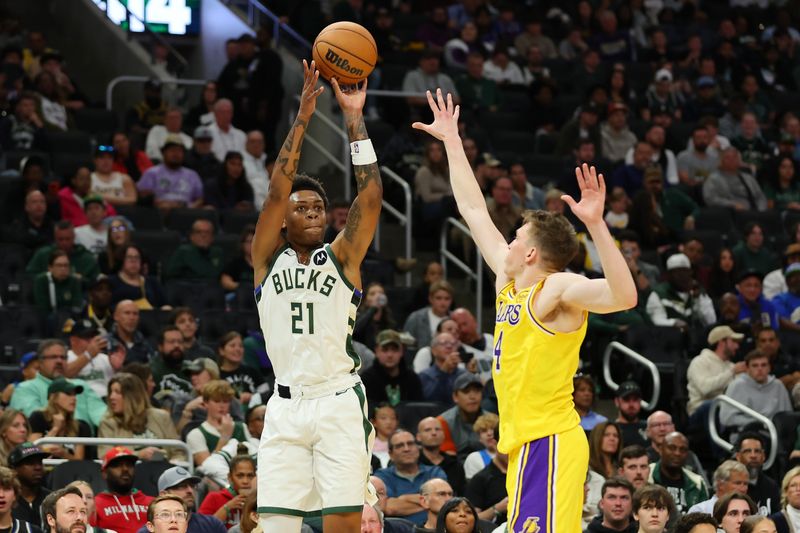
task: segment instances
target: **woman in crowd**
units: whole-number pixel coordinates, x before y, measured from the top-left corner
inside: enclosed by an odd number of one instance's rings
[[[252,188],[246,179],[242,153],[230,151],[225,155],[221,173],[217,179],[207,180],[205,184],[205,203],[218,209],[223,210],[235,209],[241,211],[253,211],[254,194]]]
[[[774,521],[778,533],[787,533],[800,531],[800,466],[796,466],[788,471],[783,477],[781,485],[781,510],[771,515],[770,518]],[[0,431],[2,431],[2,419],[0,419]]]
[[[478,434],[480,443],[484,446],[484,449],[472,452],[465,458],[464,467],[465,479],[468,481],[490,463],[497,453],[497,441],[495,435],[496,428],[498,427],[499,419],[497,415],[493,413],[488,413],[478,417],[473,425],[473,430]]]
[[[575,408],[581,418],[580,426],[586,431],[590,431],[598,424],[607,420],[604,416],[600,415],[592,410],[594,402],[595,390],[595,384],[591,377],[587,375],[578,375],[573,380],[573,384],[574,388],[573,397]]]
[[[398,428],[399,423],[396,411],[389,403],[380,403],[374,407],[370,421],[373,425],[375,429],[375,438],[372,452],[374,456],[380,461],[381,467],[385,467],[389,464],[388,442],[391,437]]]
[[[143,275],[143,253],[141,248],[134,244],[128,244],[121,247],[118,252],[119,270],[109,278],[112,290],[112,301],[114,305],[123,300],[132,300],[140,310],[148,310],[163,307],[166,301],[160,283],[153,277]]]
[[[12,408],[6,408],[0,415],[0,466],[9,466],[7,462],[9,453],[18,445],[27,441],[31,431],[28,421],[23,412]]]
[[[740,527],[742,522],[748,517],[757,513],[757,507],[751,498],[745,494],[737,492],[733,492],[719,498],[714,505],[713,511],[713,515],[719,524],[724,533],[740,533]]]
[[[628,83],[624,64],[616,63],[613,67],[612,71],[609,77],[607,88],[610,102],[620,103],[630,106],[632,98],[632,93]]]
[[[674,240],[674,236],[659,214],[660,210],[655,196],[651,192],[644,190],[640,190],[633,197],[630,213],[628,228],[637,232],[641,239],[642,248],[649,250],[670,244]]]
[[[747,518],[743,521],[740,527],[740,533],[777,533],[777,528],[775,522],[769,518],[759,515],[755,515]]]
[[[737,266],[731,248],[723,247],[719,252],[713,263],[709,279],[708,294],[715,300],[723,294],[727,292],[736,292],[737,274]]]
[[[224,523],[227,529],[231,528],[240,523],[247,498],[251,491],[255,489],[256,466],[255,461],[250,455],[246,455],[246,449],[240,454],[241,445],[235,457],[231,460],[229,478],[230,485],[221,490],[208,493],[200,506],[198,512],[207,515],[214,515]]]
[[[769,249],[765,246],[763,229],[761,225],[755,222],[750,222],[745,227],[743,233],[743,238],[732,250],[739,271],[742,272],[753,270],[759,272],[764,275],[771,271],[780,267],[780,263],[776,255]]]
[[[112,143],[114,150],[114,156],[113,171],[129,175],[134,182],[138,181],[143,173],[154,165],[143,150],[133,149],[128,136],[125,132],[115,132],[112,139]]]
[[[388,305],[388,300],[383,285],[378,282],[372,282],[367,286],[364,299],[360,307],[353,331],[353,339],[365,345],[371,349],[375,346],[375,338],[378,333],[386,329],[394,329],[396,325],[391,310]]]
[[[460,497],[456,497],[447,501],[441,508],[437,518],[436,529],[436,533],[479,533],[478,524],[478,517],[476,509],[467,498]]]
[[[190,109],[186,119],[186,124],[188,128],[193,129],[199,126],[211,126],[214,122],[213,106],[218,97],[217,86],[216,81],[207,81],[203,88],[201,99],[197,105]]]
[[[764,185],[764,193],[768,200],[768,208],[783,212],[787,210],[800,211],[800,184],[797,180],[798,176],[797,167],[793,159],[787,155],[779,158],[774,167],[775,171],[775,175],[769,176]]]
[[[250,290],[253,286],[253,266],[251,257],[252,243],[255,231],[255,225],[249,223],[242,231],[240,237],[240,254],[229,262],[225,267],[221,275],[220,282],[222,287],[227,291],[235,291],[241,286],[248,287]]]
[[[622,445],[621,433],[619,428],[616,423],[609,421],[605,421],[597,424],[591,431],[589,436],[590,452],[589,468],[606,479],[612,477],[617,473]]]
[[[102,438],[131,438],[180,439],[168,413],[162,410],[151,407],[145,386],[140,378],[132,374],[119,372],[108,383],[108,409],[98,429],[98,436]],[[163,449],[147,446],[133,449],[141,460],[151,460],[155,458],[174,460],[186,460],[184,453],[176,448]],[[112,446],[98,446],[98,455],[103,456]]]
[[[437,236],[442,221],[455,211],[455,203],[449,177],[449,169],[443,144],[436,139],[425,144],[424,161],[417,171],[414,178],[414,185],[415,195],[421,200],[421,217],[419,221],[420,228],[426,228],[425,233],[430,232]]]
[[[132,243],[132,237],[133,229],[126,219],[118,217],[111,220],[109,224],[106,249],[100,252],[98,256],[98,264],[100,269],[103,274],[108,275],[116,274],[122,266],[124,259],[122,248]]]
[[[43,437],[92,437],[91,427],[85,422],[75,418],[75,412],[77,401],[77,395],[83,393],[83,386],[73,384],[63,378],[55,378],[48,387],[48,403],[44,409],[32,412],[29,420],[31,428],[30,440],[34,441]],[[42,445],[43,450],[60,459],[75,460],[83,460],[85,456],[85,445]]]
[[[465,71],[467,62],[468,55],[473,52],[479,52],[485,55],[487,51],[480,39],[478,28],[476,24],[472,21],[468,21],[462,27],[458,36],[446,42],[444,48],[444,61],[446,66],[450,69],[458,71]]]
[[[638,533],[664,533],[666,530],[666,525],[670,518],[676,516],[676,508],[672,497],[663,486],[656,485],[644,485],[635,492],[633,496],[633,517],[639,523]]]
[[[236,395],[243,406],[247,406],[253,394],[259,392],[266,393],[268,388],[259,372],[243,364],[244,356],[244,349],[241,335],[237,332],[231,331],[222,336],[218,344],[217,352],[220,371],[220,378],[230,383]]]
[[[258,525],[259,518],[257,510],[257,486],[254,485],[252,489],[246,498],[242,512],[239,524],[231,528],[227,533],[251,533]]]

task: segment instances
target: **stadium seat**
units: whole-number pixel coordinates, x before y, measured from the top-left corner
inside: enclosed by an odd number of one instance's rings
[[[445,405],[438,402],[404,402],[395,407],[399,423],[399,427],[406,428],[415,433],[419,421],[427,417],[435,417],[439,415],[447,409]]]
[[[236,331],[240,333],[244,333],[244,329],[237,312],[214,309],[210,309],[203,312],[200,318],[200,324],[199,335],[203,342],[210,346],[215,347],[222,336],[231,331]]]
[[[58,465],[53,469],[48,478],[49,483],[48,485],[51,490],[56,490],[64,487],[73,481],[80,480],[88,482],[92,487],[93,491],[97,494],[107,489],[106,483],[102,476],[101,468],[99,464],[90,460],[70,460]]]
[[[160,232],[163,228],[161,214],[158,209],[152,207],[132,206],[117,206],[115,208],[118,214],[128,219],[133,224],[135,231],[156,231]]]
[[[416,287],[392,286],[386,286],[384,289],[388,299],[388,304],[394,319],[399,324],[403,324],[411,310],[409,308],[413,300],[416,291]]]
[[[140,461],[135,465],[134,482],[134,486],[139,490],[150,496],[156,497],[159,493],[158,488],[158,478],[164,471],[174,466],[170,463],[166,461]]]
[[[208,283],[199,282],[171,281],[167,286],[168,301],[174,306],[186,306],[191,308],[196,312],[212,309],[223,309],[225,305],[225,299],[223,290],[218,286],[212,285]]]
[[[30,157],[36,157],[42,159],[45,163],[46,167],[50,168],[51,163],[49,154],[45,152],[21,150],[22,151],[9,151],[5,153],[5,168],[9,170],[19,170],[22,159]]]
[[[373,141],[374,148],[380,157],[382,152],[388,144],[390,140],[395,134],[395,130],[393,126],[382,119],[372,119],[364,121],[371,140]]]
[[[784,214],[784,228],[787,235],[794,241],[794,235],[792,235],[792,227],[800,224],[800,212],[790,211],[786,211]]]
[[[177,231],[184,235],[188,236],[192,225],[196,220],[201,219],[210,220],[216,229],[220,228],[219,219],[219,215],[216,210],[187,208],[172,209],[165,217],[165,225],[168,229]]]
[[[45,333],[44,321],[38,309],[31,306],[22,306],[11,307],[0,325],[0,332],[7,333],[12,333],[17,336],[17,340],[36,339],[41,338]]]
[[[92,141],[90,136],[87,132],[73,130],[60,132],[54,131],[50,131],[45,134],[45,141],[51,153],[70,153],[90,157],[92,149]]]
[[[55,175],[65,181],[74,174],[77,169],[83,166],[92,168],[91,154],[85,153],[61,152],[54,152],[52,158],[52,170]]]
[[[223,212],[222,213],[222,230],[226,233],[236,235],[240,235],[244,228],[249,224],[256,224],[260,213],[245,213],[233,210],[228,210]]]
[[[527,131],[525,117],[518,113],[510,112],[498,112],[493,113],[485,113],[480,116],[479,122],[483,129],[493,134],[496,132],[509,130],[520,131]]]
[[[497,130],[491,136],[495,147],[502,147],[503,151],[513,152],[517,154],[528,154],[534,152],[536,145],[536,138],[534,134],[523,131]]]
[[[651,326],[632,326],[627,332],[624,344],[630,348],[646,357],[656,365],[661,372],[674,372],[676,359],[685,359],[685,345],[686,341],[683,333],[680,329],[673,327]],[[659,342],[654,344],[653,340],[658,338]]]
[[[74,112],[75,124],[78,129],[91,134],[111,137],[110,136],[117,128],[117,116],[114,111],[105,109],[89,108],[84,108]]]
[[[773,465],[772,470],[775,479],[781,479],[789,466],[789,455],[794,448],[794,444],[797,437],[797,428],[800,423],[800,412],[780,412],[775,415],[772,420],[775,426],[778,437],[778,447],[775,464]]]
[[[564,160],[558,156],[548,155],[533,155],[528,151],[528,155],[524,156],[523,162],[528,178],[531,183],[538,186],[542,186],[550,182],[558,182],[564,171]]]
[[[729,245],[738,240],[738,235],[735,229],[732,213],[730,209],[722,207],[704,207],[699,210],[695,220],[695,227],[718,232],[721,236]]]
[[[133,241],[144,250],[146,258],[158,269],[158,264],[163,265],[181,243],[182,242],[181,235],[176,231],[163,230],[165,231],[135,231],[133,235]]]
[[[415,523],[403,518],[397,517],[384,517],[384,523],[390,525],[392,532],[403,533],[413,533],[416,527]]]
[[[527,93],[517,90],[513,90],[500,89],[500,100],[499,111],[519,113],[520,115],[528,112],[530,108],[530,100]]]
[[[145,338],[154,344],[157,343],[160,331],[166,324],[169,312],[158,309],[153,309],[151,310],[142,310],[139,314],[139,330]]]
[[[536,135],[535,152],[536,154],[551,155],[555,153],[555,149],[557,145],[558,139],[557,134],[541,133]]]
[[[236,292],[236,296],[237,308],[241,311],[257,311],[254,293],[254,288],[249,284],[241,284]]]
[[[21,279],[25,274],[25,269],[29,259],[30,253],[28,249],[20,245],[14,244],[0,244],[0,275],[10,281]]]
[[[215,235],[214,245],[221,247],[224,252],[225,261],[228,261],[240,255],[241,240],[239,235],[235,234],[223,234]]]

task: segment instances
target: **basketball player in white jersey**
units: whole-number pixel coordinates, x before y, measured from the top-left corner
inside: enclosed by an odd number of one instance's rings
[[[258,508],[264,533],[300,532],[302,517],[322,515],[325,533],[359,532],[363,504],[374,498],[368,480],[374,431],[366,416],[364,390],[357,373],[360,362],[352,346],[351,336],[361,295],[360,265],[373,238],[381,209],[382,185],[374,149],[367,135],[362,112],[367,84],[342,90],[334,79],[330,81],[346,122],[358,191],[344,228],[331,245],[323,245],[327,200],[319,181],[297,173],[303,139],[323,87],[316,88],[319,74],[313,61],[309,67],[304,60],[305,78],[298,115],[279,153],[252,245],[256,300],[267,349],[276,377],[276,391],[269,401],[258,457]]]

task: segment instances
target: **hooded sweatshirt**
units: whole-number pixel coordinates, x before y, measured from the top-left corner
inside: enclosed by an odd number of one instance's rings
[[[130,494],[124,495],[104,491],[96,495],[95,499],[96,509],[96,527],[112,529],[120,533],[134,533],[147,522],[147,507],[154,498],[134,488]]]
[[[735,377],[734,370],[734,363],[722,359],[712,350],[705,348],[693,359],[689,365],[687,373],[689,398],[687,410],[691,416],[704,401],[713,399],[722,394]]]
[[[772,375],[769,375],[765,383],[758,383],[746,373],[738,376],[726,389],[725,394],[735,400],[747,406],[766,417],[772,419],[776,413],[794,410],[787,390],[783,384]],[[720,412],[720,421],[724,426],[732,428],[736,433],[748,423],[754,422],[753,418],[723,403]],[[731,435],[735,440],[736,434]]]
[[[596,517],[589,525],[586,529],[587,533],[636,533],[638,530],[638,524],[634,521],[632,519],[627,528],[620,530],[609,528],[603,525],[601,517]]]

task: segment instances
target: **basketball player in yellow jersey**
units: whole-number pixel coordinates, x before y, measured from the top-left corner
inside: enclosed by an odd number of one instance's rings
[[[579,348],[585,335],[588,312],[607,313],[632,308],[637,302],[636,287],[622,255],[617,248],[603,219],[606,189],[603,177],[592,167],[575,168],[581,195],[579,203],[565,194],[562,198],[587,228],[597,248],[606,278],[591,280],[583,276],[562,271],[579,249],[574,229],[563,215],[541,211],[525,211],[523,224],[509,244],[492,222],[485,201],[463,150],[457,127],[459,110],[448,93],[446,100],[438,89],[435,100],[429,91],[427,97],[435,119],[431,124],[414,123],[413,127],[444,141],[449,163],[451,183],[458,206],[486,263],[496,275],[497,306],[493,374],[500,414],[500,440],[498,450],[509,455],[507,486],[509,500],[508,531],[527,533],[580,533],[584,481],[588,466],[588,445],[572,400],[572,380],[579,362]]]

